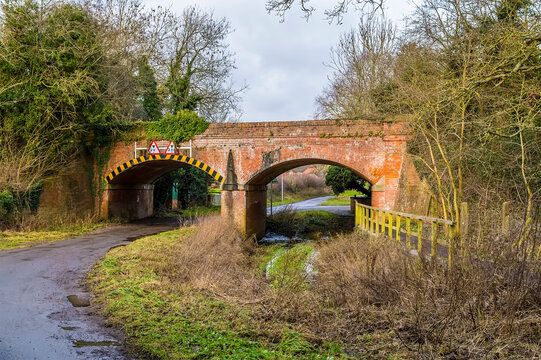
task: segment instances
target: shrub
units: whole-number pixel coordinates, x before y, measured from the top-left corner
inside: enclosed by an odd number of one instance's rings
[[[262,279],[258,279],[248,274],[251,261],[250,255],[255,251],[255,240],[242,237],[234,227],[219,218],[213,218],[207,220],[192,234],[175,248],[167,268],[164,269],[164,273],[169,275],[171,265],[173,269],[173,282],[188,284],[200,290],[224,297],[243,299],[259,296],[264,293],[265,285]]]
[[[506,356],[510,354],[521,354],[531,356],[540,350],[538,341],[541,335],[541,270],[539,261],[527,261],[522,250],[512,246],[489,260],[477,260],[468,265],[456,264],[451,270],[442,259],[419,258],[411,255],[401,243],[383,238],[374,239],[358,234],[348,237],[340,237],[321,246],[317,265],[319,272],[316,283],[316,291],[328,306],[354,315],[355,319],[350,319],[358,328],[350,328],[351,332],[364,333],[367,323],[394,332],[406,348],[420,358],[472,358]]]
[[[8,190],[3,190],[5,191],[0,192],[0,219],[4,218],[8,216],[12,213],[15,208],[15,200],[13,196]]]

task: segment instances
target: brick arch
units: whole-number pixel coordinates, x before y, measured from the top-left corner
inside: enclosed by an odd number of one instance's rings
[[[206,173],[220,183],[224,183],[224,177],[210,166],[203,162],[192,157],[184,155],[147,155],[138,157],[125,162],[112,170],[105,178],[106,183],[111,184],[149,184],[153,183],[159,178],[169,172],[186,165],[190,165],[198,168]]]
[[[134,164],[134,145],[127,143],[114,144],[108,164],[108,171],[112,172],[102,198],[102,216],[121,216],[125,213],[132,217],[141,218],[152,213],[153,181],[163,174],[177,167],[196,164],[200,168],[206,163],[215,165],[214,171],[218,170],[222,186],[222,216],[231,220],[244,233],[262,236],[265,229],[266,205],[266,183],[281,173],[298,166],[317,163],[336,165],[350,169],[372,184],[372,206],[395,210],[398,204],[399,182],[407,183],[409,175],[404,171],[406,144],[411,135],[407,117],[381,119],[324,120],[281,122],[239,123],[211,124],[205,132],[194,137],[190,143],[178,144],[181,148],[191,147],[192,164],[160,157],[144,164]],[[190,161],[187,156],[184,161]]]
[[[371,184],[374,184],[377,180],[360,172],[356,169],[340,162],[318,158],[313,158],[305,158],[291,159],[279,162],[276,163],[269,167],[263,168],[254,173],[250,179],[246,183],[246,185],[265,185],[281,174],[293,169],[301,166],[318,164],[331,165],[349,169],[357,175]]]

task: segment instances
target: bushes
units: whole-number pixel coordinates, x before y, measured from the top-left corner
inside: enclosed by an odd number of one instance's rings
[[[177,304],[163,302],[151,319],[135,323],[138,329],[158,323],[159,316],[166,316],[165,324],[211,324],[212,331],[232,330],[245,341],[259,341],[270,348],[295,353],[291,358],[314,358],[314,353],[325,353],[330,345],[338,355],[346,353],[356,358],[384,359],[403,358],[467,359],[472,358],[533,358],[541,352],[541,263],[523,256],[525,250],[512,245],[512,238],[501,238],[483,261],[475,261],[464,267],[459,263],[450,270],[445,260],[414,257],[399,241],[370,237],[357,233],[338,236],[323,242],[298,245],[277,251],[277,247],[260,247],[251,239],[246,240],[227,223],[215,218],[202,224],[193,232],[176,241],[167,240],[165,234],[157,241],[137,241],[125,248],[114,249],[113,253],[124,252],[123,269],[118,276],[131,273],[139,291],[143,290],[137,301],[147,301],[149,294],[161,294]],[[114,289],[118,282],[109,281],[103,294],[113,297],[122,292]],[[145,281],[138,272],[150,265],[155,273]],[[303,268],[307,258],[315,270],[308,278]],[[135,315],[131,309],[120,323],[124,326]],[[219,338],[212,346],[218,348],[230,340]],[[188,341],[186,351],[192,351],[194,345]],[[182,311],[182,317],[174,317],[173,311]],[[271,268],[268,279],[262,269]],[[274,255],[275,265],[266,266]],[[178,344],[172,343],[171,351],[177,351]],[[137,312],[147,308],[139,306],[132,310]],[[172,334],[185,334],[176,329]]]
[[[364,193],[368,193],[368,189],[370,185],[363,179],[348,169],[335,166],[331,166],[328,170],[325,180],[325,184],[330,187],[331,187],[334,194],[338,195],[346,190],[356,190],[361,191]]]
[[[276,233],[290,237],[299,236],[308,236],[311,238],[316,238],[320,235],[331,235],[352,230],[354,226],[354,218],[350,216],[343,216],[323,211],[318,211],[296,212],[286,208],[270,216],[267,217],[267,230]]]
[[[0,222],[4,222],[6,218],[10,215],[15,208],[15,200],[13,196],[9,191],[5,190],[1,192],[0,193]]]
[[[178,144],[186,141],[195,135],[204,132],[210,124],[191,110],[184,109],[175,114],[167,113],[163,118],[158,121],[149,122],[144,124],[146,136],[150,139],[167,139]]]
[[[357,326],[367,326],[359,323],[369,315],[373,324],[393,331],[404,346],[410,353],[420,357],[453,358],[469,358],[505,356],[512,354],[530,357],[540,350],[538,341],[541,334],[541,269],[538,262],[525,262],[518,249],[483,262],[477,261],[466,267],[459,266],[449,269],[444,261],[423,259],[411,256],[398,242],[385,239],[373,239],[357,234],[328,242],[320,248],[318,263],[319,273],[315,288],[317,295],[330,306],[355,314]]]
[[[40,183],[32,189],[25,191],[12,191],[5,189],[0,192],[0,229],[12,227],[13,228],[19,228],[24,226],[29,223],[35,222],[36,211],[39,205],[39,200],[42,188],[42,184]]]
[[[290,194],[294,194],[301,198],[320,195],[321,196],[329,194],[330,190],[325,184],[324,178],[314,173],[304,173],[291,171],[282,175],[284,178],[284,191],[286,195]],[[281,180],[279,176],[276,182],[272,182],[268,187],[272,186],[272,190],[275,194],[279,194],[281,191]]]

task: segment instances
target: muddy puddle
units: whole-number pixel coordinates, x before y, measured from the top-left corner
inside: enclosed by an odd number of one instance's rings
[[[96,346],[121,346],[120,342],[114,341],[95,341],[77,340],[73,340],[72,342],[74,347],[78,348]]]
[[[84,297],[76,295],[71,295],[67,296],[68,301],[75,307],[86,307],[90,306],[90,300],[86,297]]]

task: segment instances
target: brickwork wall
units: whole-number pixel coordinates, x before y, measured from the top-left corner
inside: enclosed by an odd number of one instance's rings
[[[336,120],[313,121],[211,124],[206,132],[193,139],[193,157],[213,168],[226,178],[222,195],[223,215],[232,218],[238,226],[259,235],[263,231],[266,207],[264,185],[283,172],[299,166],[318,163],[339,165],[348,167],[373,184],[372,205],[421,214],[426,211],[429,193],[420,180],[410,159],[406,157],[406,144],[409,137],[407,123],[403,118],[381,120]],[[146,188],[112,188],[104,193],[101,209],[95,204],[91,195],[88,171],[89,159],[80,158],[57,175],[46,180],[41,199],[40,213],[50,215],[66,213],[85,214],[100,210],[108,216],[124,216],[130,218],[137,218],[152,214],[152,192]],[[134,158],[134,142],[119,142],[112,147],[105,174]],[[179,163],[160,161],[148,163],[137,171],[142,181],[158,167],[176,169]],[[137,147],[149,147],[145,141],[140,141]],[[159,146],[167,147],[168,141],[160,141]],[[129,185],[122,180],[115,185]],[[189,144],[176,144],[183,147]]]
[[[420,179],[410,156],[406,155],[403,162],[399,182],[397,203],[395,207],[397,211],[399,211],[428,216],[429,214],[430,199],[432,195],[428,185]]]
[[[407,122],[397,118],[382,120],[325,120],[282,122],[239,123],[211,124],[205,133],[196,136],[193,142],[193,157],[207,164],[226,177],[229,153],[231,153],[238,186],[242,189],[245,184],[264,185],[283,172],[295,167],[309,164],[320,163],[339,165],[348,167],[373,184],[385,178],[385,196],[375,196],[379,205],[388,208],[394,208],[397,203],[400,174],[408,137]],[[133,143],[116,145],[112,151],[108,168],[109,172],[133,157]],[[188,143],[176,145],[187,147]],[[138,146],[147,146],[142,141]],[[226,184],[231,180],[226,178]]]
[[[81,156],[70,163],[57,174],[46,179],[40,197],[40,203],[38,211],[39,216],[46,219],[60,216],[74,218],[81,218],[93,213],[95,210],[94,200],[91,193],[90,176],[87,168],[92,166],[90,159]]]

